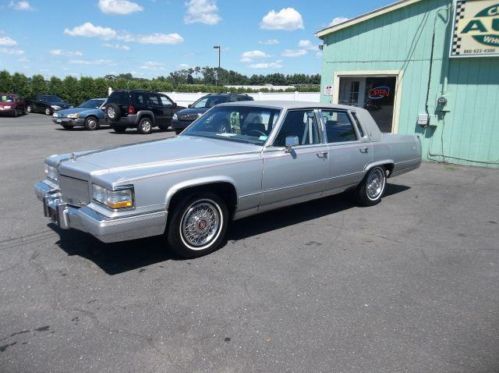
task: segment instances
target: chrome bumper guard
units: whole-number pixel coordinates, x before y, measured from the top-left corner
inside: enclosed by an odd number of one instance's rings
[[[163,234],[166,226],[167,211],[159,211],[131,216],[110,218],[88,207],[76,207],[66,204],[62,199],[61,191],[43,181],[35,183],[35,194],[43,203],[44,216],[49,218],[54,222],[62,229],[66,230],[72,228],[88,233],[106,243],[123,241],[159,235]]]

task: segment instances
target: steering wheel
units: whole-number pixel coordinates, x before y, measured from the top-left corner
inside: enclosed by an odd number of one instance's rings
[[[252,133],[255,134],[256,134],[257,137],[263,136],[267,137],[267,134],[264,132],[257,129],[251,129],[247,131],[247,135],[249,136],[253,136]]]

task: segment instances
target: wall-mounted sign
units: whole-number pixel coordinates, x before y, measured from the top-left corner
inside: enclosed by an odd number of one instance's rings
[[[385,98],[390,96],[390,87],[388,86],[377,86],[379,87],[374,87],[368,90],[368,98],[372,100],[377,100]]]
[[[455,0],[454,22],[453,35],[451,40],[450,57],[468,57],[499,56],[499,0]]]
[[[333,94],[333,86],[331,85],[328,85],[324,86],[324,95],[327,96],[332,96]]]

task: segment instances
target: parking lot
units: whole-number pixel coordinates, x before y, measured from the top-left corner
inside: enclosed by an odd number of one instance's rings
[[[43,216],[41,203],[34,197],[33,184],[43,177],[43,161],[46,155],[175,136],[173,132],[157,132],[146,136],[130,131],[119,135],[106,128],[97,131],[61,130],[43,115],[33,114],[17,118],[0,118],[1,196],[0,217],[0,372],[105,372],[110,371],[221,372],[499,372],[499,171],[424,163],[419,170],[393,179],[380,206],[359,208],[343,196],[335,196],[238,221],[231,226],[228,243],[220,251],[196,260],[179,260],[171,257],[161,237],[107,245],[78,231],[60,231]]]

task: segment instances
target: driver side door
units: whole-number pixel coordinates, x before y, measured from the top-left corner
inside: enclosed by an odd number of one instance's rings
[[[327,187],[330,170],[328,152],[328,147],[324,140],[322,128],[315,110],[311,109],[289,110],[272,145],[266,148],[263,153],[263,161],[264,165],[262,183],[263,196],[260,209],[262,211],[301,202],[320,197]],[[290,149],[285,147],[287,137],[298,137],[298,144]]]

